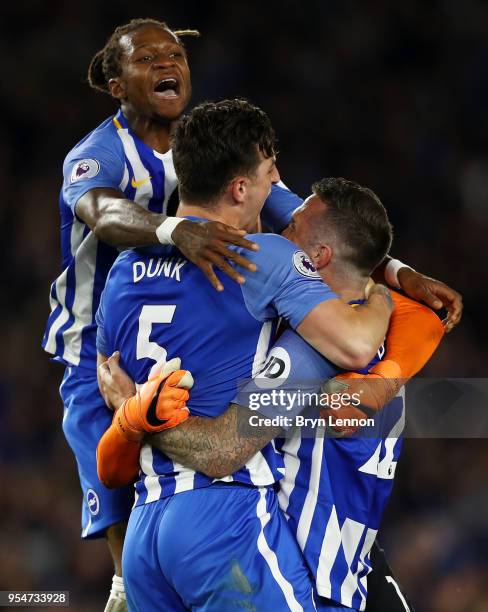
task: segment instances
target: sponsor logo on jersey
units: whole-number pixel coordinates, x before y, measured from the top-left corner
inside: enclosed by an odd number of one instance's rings
[[[303,276],[310,278],[320,278],[319,274],[308,257],[304,252],[299,250],[293,254],[293,264],[297,272]]]
[[[97,515],[100,509],[100,505],[99,498],[96,492],[92,489],[88,489],[86,493],[86,499],[89,511],[93,516]]]
[[[99,173],[100,169],[100,165],[98,161],[94,159],[85,159],[76,163],[73,167],[70,180],[71,183],[76,182],[80,180],[89,179],[95,177]]]
[[[257,388],[265,389],[270,388],[277,388],[286,382],[291,370],[291,361],[288,352],[282,347],[273,347],[267,357],[266,361],[256,377],[254,378],[254,382]]]

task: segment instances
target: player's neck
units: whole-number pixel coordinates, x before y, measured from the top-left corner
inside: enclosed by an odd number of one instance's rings
[[[194,216],[214,221],[218,221],[237,228],[251,231],[251,229],[246,221],[242,218],[240,207],[233,207],[225,205],[221,205],[217,204],[211,207],[203,206],[193,203],[188,203],[181,200],[176,215],[178,217]],[[257,225],[254,221],[253,226]]]
[[[346,302],[363,299],[365,298],[365,290],[368,280],[368,278],[350,271],[335,270],[328,266],[320,272],[320,276],[341,299]]]
[[[132,132],[143,142],[152,149],[162,154],[166,153],[171,147],[170,138],[171,122],[157,121],[148,117],[144,117],[132,113],[129,109],[123,108],[122,110]]]

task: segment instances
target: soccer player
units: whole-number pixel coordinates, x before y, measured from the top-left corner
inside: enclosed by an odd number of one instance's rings
[[[123,252],[111,269],[97,315],[98,329],[97,345],[102,359],[117,349],[129,374],[139,383],[145,381],[153,363],[177,354],[196,377],[190,406],[195,414],[214,417],[223,412],[236,392],[236,379],[248,377],[261,366],[270,342],[276,317],[281,316],[319,351],[348,369],[365,366],[380,346],[387,328],[391,304],[386,289],[375,284],[366,303],[354,310],[336,297],[317,275],[305,254],[284,238],[269,233],[250,236],[261,248],[250,255],[257,268],[241,286],[227,282],[222,300],[205,281],[201,272],[175,249],[160,246]],[[141,452],[141,475],[136,485],[136,504],[132,511],[124,548],[124,578],[130,609],[162,609],[166,606],[220,610],[239,605],[283,609],[313,609],[310,581],[300,553],[281,513],[272,486],[283,474],[282,458],[270,443],[223,483],[186,468],[146,445]],[[240,228],[253,228],[273,183],[279,180],[274,157],[274,134],[265,113],[248,103],[236,100],[200,105],[178,123],[173,139],[173,157],[178,176],[181,202],[178,214],[200,219],[217,219]]]
[[[400,437],[404,418],[402,397],[397,397],[378,417],[373,430],[360,439],[324,439],[323,427],[319,427],[311,437],[297,428],[289,438],[276,441],[276,446],[283,452],[286,470],[280,485],[279,500],[315,580],[316,590],[321,597],[316,602],[319,609],[347,608],[357,610],[365,610],[367,590],[367,576],[371,569],[370,550],[378,530],[383,510],[390,494],[401,445]],[[368,276],[389,248],[391,233],[386,213],[377,198],[371,191],[343,179],[330,179],[314,185],[314,194],[295,215],[285,235],[306,249],[322,278],[345,300],[359,302],[363,299]],[[250,413],[235,406],[217,419],[191,419],[178,427],[153,438],[152,442],[178,462],[219,479],[244,465],[261,446],[279,432],[280,428],[266,430],[253,436],[248,425]],[[258,382],[265,378],[276,383],[273,388],[280,388],[287,380],[302,384],[306,381],[322,381],[337,375],[338,369],[322,357],[295,333],[288,329],[271,350]],[[416,349],[416,355],[402,362],[395,375],[402,379],[409,378],[425,364],[443,335],[442,323],[430,310],[397,297],[399,308],[413,310],[409,321],[417,328],[404,343]],[[403,605],[402,596],[394,587],[381,605],[368,610],[394,610],[396,605]],[[369,364],[374,368],[384,354],[384,350]]]

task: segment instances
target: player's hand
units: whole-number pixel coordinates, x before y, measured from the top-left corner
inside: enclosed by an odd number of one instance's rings
[[[326,394],[330,399],[334,393],[334,401],[338,398],[339,407],[334,403],[334,408],[329,407],[321,409],[320,416],[326,419],[334,431],[342,437],[353,435],[360,427],[353,424],[352,419],[362,419],[374,417],[376,413],[395,397],[405,380],[400,378],[401,374],[399,366],[393,361],[382,361],[375,365],[368,374],[360,374],[353,372],[343,373],[328,381],[321,387],[321,393]]]
[[[255,243],[244,238],[246,231],[237,229],[220,222],[197,222],[186,220],[177,225],[172,234],[172,239],[180,251],[191,261],[200,268],[216,290],[223,291],[223,287],[216,275],[213,268],[215,266],[239,284],[243,284],[246,280],[227,261],[231,261],[245,269],[252,272],[256,271],[256,266],[238,253],[227,248],[229,244],[255,251],[259,250],[259,246]]]
[[[122,405],[125,400],[135,394],[136,388],[133,381],[119,365],[120,356],[120,352],[114,352],[110,358],[98,367],[98,380],[101,393],[108,407],[115,411]]]
[[[443,323],[447,334],[461,321],[463,308],[462,297],[459,293],[442,282],[426,276],[404,266],[398,272],[398,279],[402,289],[410,297],[418,301],[422,301],[435,310],[445,307],[448,313]]]
[[[161,373],[150,376],[149,380],[140,387],[134,396],[127,399],[117,411],[114,417],[114,424],[124,438],[131,441],[141,441],[146,433],[156,433],[174,427],[189,418],[189,411],[186,405],[189,395],[188,391],[193,385],[193,377],[189,371],[180,369],[181,361],[178,357],[166,363]]]

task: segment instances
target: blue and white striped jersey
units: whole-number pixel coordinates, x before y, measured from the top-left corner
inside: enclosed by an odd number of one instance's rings
[[[171,151],[161,154],[148,147],[130,129],[120,110],[116,116],[109,118],[77,144],[66,157],[63,168],[64,179],[59,201],[61,220],[62,271],[51,287],[50,296],[51,309],[42,344],[45,350],[53,355],[54,359],[68,365],[80,366],[96,371],[96,334],[95,315],[108,273],[118,254],[118,250],[100,241],[76,215],[75,206],[80,197],[93,188],[114,188],[123,192],[127,198],[155,213],[166,213],[169,199],[177,185]],[[280,231],[287,225],[293,211],[303,201],[282,186],[274,186],[263,212],[263,220],[272,231]]]
[[[236,393],[238,381],[251,378],[261,367],[273,336],[274,319],[283,315],[294,329],[318,303],[337,297],[320,278],[301,265],[302,259],[307,257],[294,244],[279,236],[271,234],[255,234],[250,237],[260,245],[259,252],[248,252],[249,259],[258,265],[255,273],[243,272],[247,282],[241,286],[219,273],[225,292],[216,292],[199,269],[183,257],[176,248],[160,246],[123,252],[116,261],[110,272],[97,315],[98,332],[97,346],[100,353],[110,355],[115,350],[120,351],[122,366],[137,383],[144,383],[154,362],[177,357],[182,358],[182,366],[192,372],[195,382],[188,405],[193,415],[215,417],[224,412]],[[137,506],[183,491],[210,485],[214,480],[176,463],[146,444],[142,449],[140,457],[141,476],[136,485]],[[254,456],[246,465],[231,476],[224,478],[258,486],[270,485],[282,477],[284,470],[283,459],[271,443]]]
[[[319,427],[314,431],[297,428],[291,431],[286,439],[275,440],[275,445],[283,454],[285,465],[285,477],[280,481],[279,504],[286,515],[314,578],[318,594],[359,610],[365,610],[367,590],[367,576],[371,568],[369,558],[370,550],[379,528],[383,512],[392,490],[394,475],[402,444],[401,433],[404,426],[403,392],[375,416],[375,426],[368,436],[339,439],[324,437],[324,427]],[[267,361],[274,356],[287,362],[285,370],[288,389],[294,380],[310,390],[313,383],[333,378],[340,370],[325,359],[295,333],[288,329],[278,340],[269,353]],[[379,360],[385,350],[381,350],[369,367]]]

